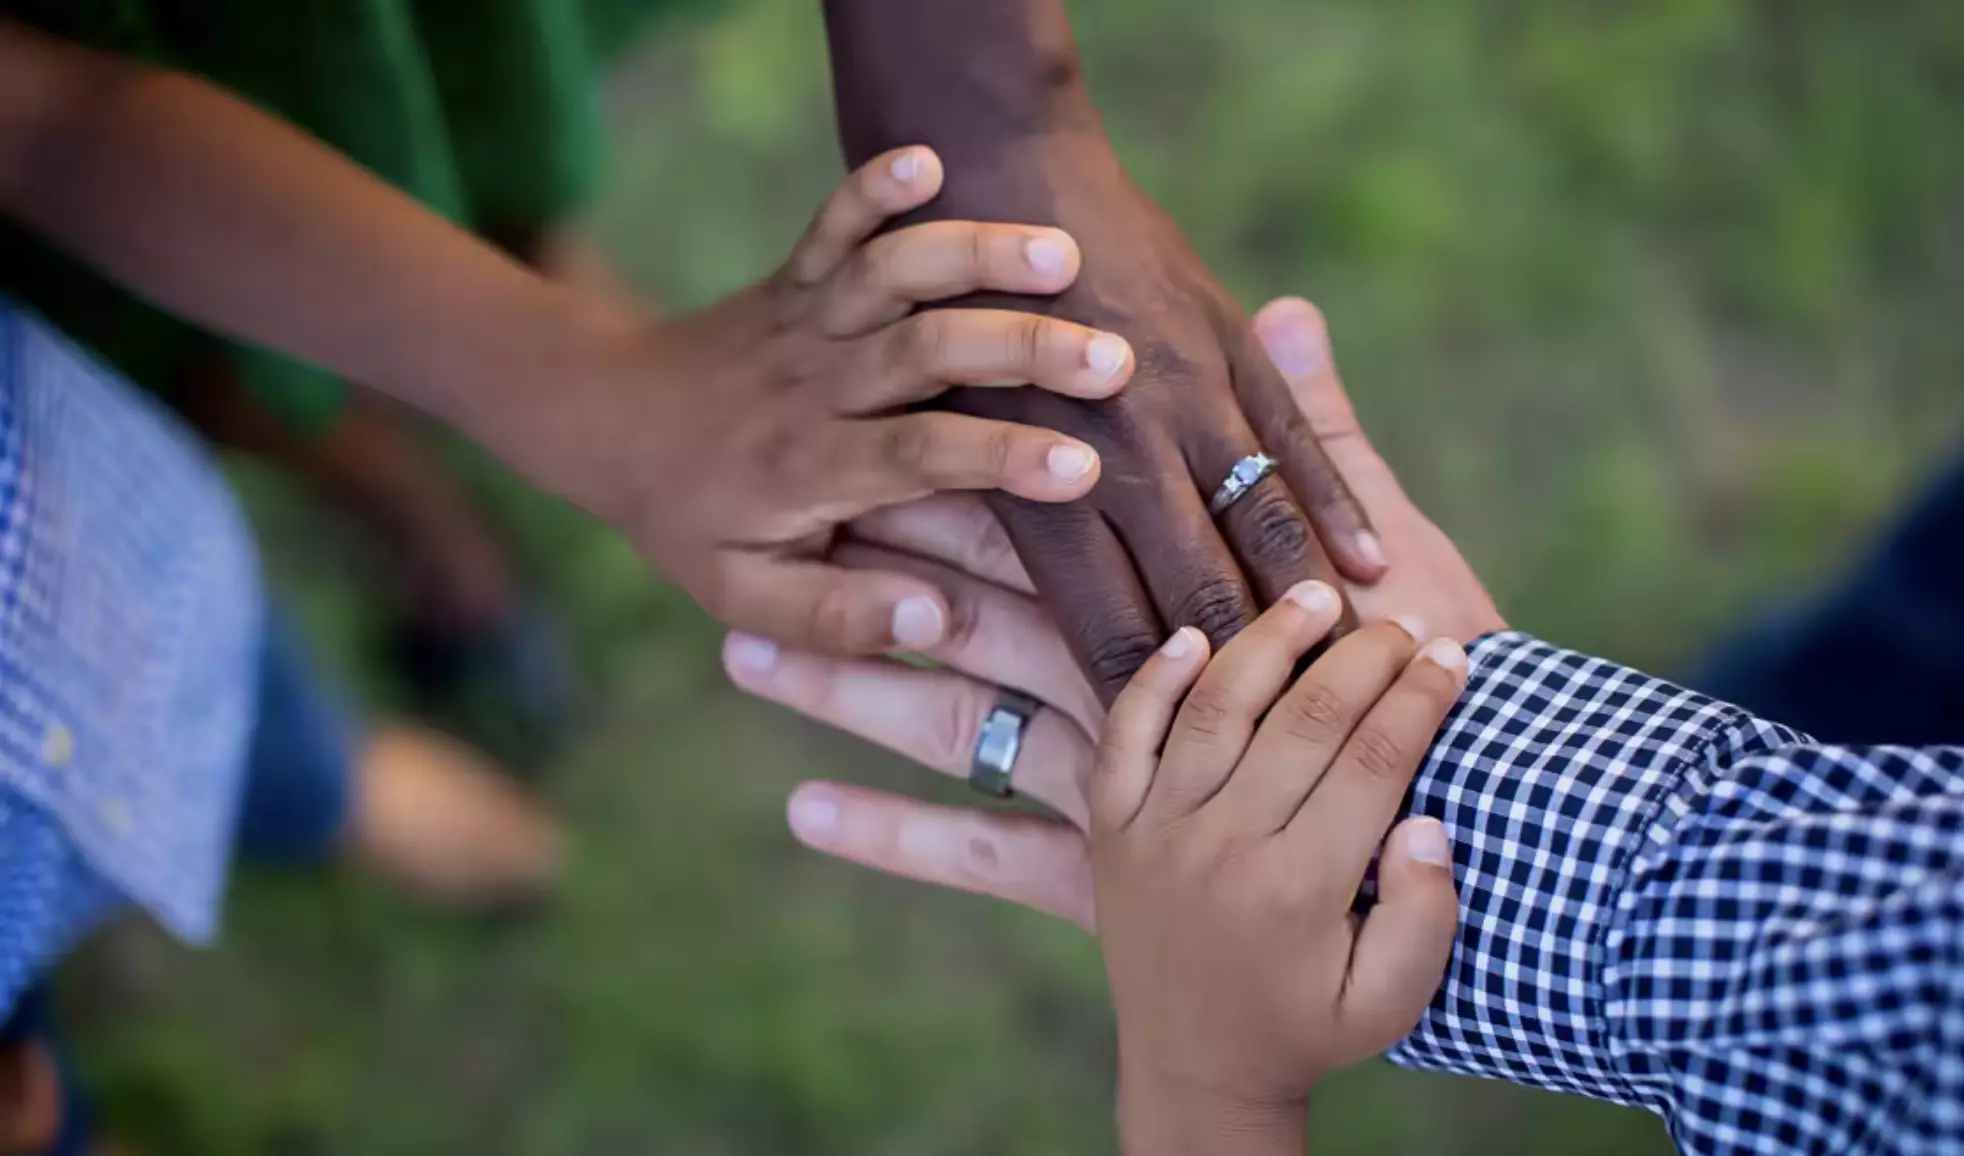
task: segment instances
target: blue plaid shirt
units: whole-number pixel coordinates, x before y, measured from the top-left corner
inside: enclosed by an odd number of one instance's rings
[[[1488,637],[1473,647],[1470,686],[1436,742],[1414,788],[1415,811],[1439,817],[1453,834],[1463,922],[1447,980],[1416,1031],[1391,1054],[1403,1066],[1492,1077],[1656,1110],[1685,1152],[1964,1153],[1964,748],[1841,748],[1816,745],[1795,732],[1629,669],[1511,633]]]
[[[213,934],[230,850],[252,714],[260,596],[253,546],[226,483],[196,442],[153,406],[40,322],[0,298],[0,1014],[78,939],[115,910],[135,902],[180,937],[199,942]]]

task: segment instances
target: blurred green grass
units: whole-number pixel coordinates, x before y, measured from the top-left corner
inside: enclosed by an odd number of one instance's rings
[[[1728,626],[1825,582],[1961,432],[1964,359],[1964,5],[1708,0],[1322,0],[1074,0],[1093,83],[1129,163],[1246,303],[1297,291],[1323,305],[1363,419],[1417,498],[1464,546],[1514,623],[1551,638],[1662,671],[1681,669]],[[961,796],[863,748],[734,697],[715,673],[715,631],[618,542],[463,454],[462,459],[568,616],[597,693],[595,720],[547,788],[582,838],[565,902],[532,922],[494,928],[443,921],[344,878],[242,880],[221,950],[191,956],[142,935],[100,955],[69,988],[85,1064],[121,1131],[160,1156],[268,1153],[1046,1153],[1108,1150],[1109,1026],[1093,945],[1036,916],[867,877],[800,853],[781,831],[780,800],[795,779],[823,774]],[[608,93],[619,150],[594,226],[636,282],[669,307],[696,306],[769,270],[837,176],[819,26],[811,0],[739,0],[635,60]],[[1637,1113],[1376,1066],[1331,1082],[1316,1107],[1318,1151],[1444,1155],[1665,1151],[1661,1129]],[[377,685],[360,569],[277,482],[247,475],[275,570],[349,674]]]

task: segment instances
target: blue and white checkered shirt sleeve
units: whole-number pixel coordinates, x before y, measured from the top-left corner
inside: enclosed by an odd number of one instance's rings
[[[1508,632],[1477,643],[1467,692],[1439,736],[1413,790],[1414,811],[1441,818],[1453,835],[1463,923],[1446,981],[1416,1031],[1391,1054],[1403,1066],[1491,1077],[1648,1108],[1663,1115],[1684,1151],[1701,1154],[1757,1152],[1914,1153],[1964,1150],[1964,748],[1859,750],[1815,745],[1798,733],[1630,669]]]

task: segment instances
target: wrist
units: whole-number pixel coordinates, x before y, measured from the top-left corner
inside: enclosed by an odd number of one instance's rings
[[[1124,1156],[1192,1156],[1195,1152],[1215,1156],[1299,1156],[1306,1148],[1308,1096],[1279,1097],[1242,1094],[1185,1081],[1121,1074],[1116,1120]]]
[[[413,401],[485,449],[527,480],[605,520],[618,518],[613,495],[586,485],[595,468],[616,457],[622,448],[608,444],[608,435],[628,432],[622,405],[631,403],[635,433],[665,427],[652,413],[669,392],[647,376],[649,347],[660,338],[651,322],[603,298],[540,281],[536,291],[519,294],[505,307],[482,315],[466,354],[421,374],[428,391]],[[633,398],[621,397],[622,386],[633,386]],[[643,445],[642,451],[659,458],[653,447]]]
[[[1102,136],[1082,74],[1077,50],[1062,0],[824,0],[841,140],[849,163],[857,166],[885,149],[923,143],[937,149],[950,166],[986,160],[1003,146],[1060,133],[1087,129]]]
[[[1110,201],[1099,192],[1129,185],[1129,178],[1101,128],[1001,140],[986,155],[943,157],[945,176],[942,192],[915,216],[932,219],[994,221],[1067,228],[1067,204]]]

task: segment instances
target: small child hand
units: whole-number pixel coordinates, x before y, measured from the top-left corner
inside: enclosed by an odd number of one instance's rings
[[[1448,638],[1420,645],[1406,628],[1386,621],[1339,640],[1294,683],[1291,671],[1338,619],[1339,599],[1330,587],[1310,581],[1295,588],[1208,663],[1205,636],[1184,627],[1147,663],[1113,707],[1090,787],[1097,918],[1119,1025],[1121,1135],[1126,1153],[1302,1151],[1307,1093],[1320,1076],[1385,1050],[1413,1028],[1444,974],[1458,916],[1447,836],[1435,819],[1410,819],[1385,836],[1430,742],[1465,682],[1466,655]],[[1364,917],[1352,911],[1362,880],[1382,844],[1378,904]]]

